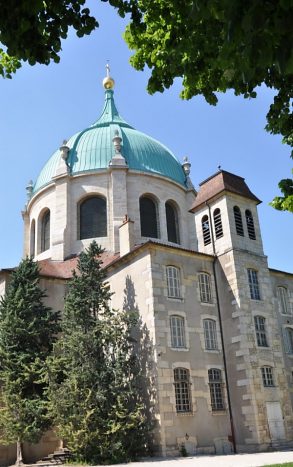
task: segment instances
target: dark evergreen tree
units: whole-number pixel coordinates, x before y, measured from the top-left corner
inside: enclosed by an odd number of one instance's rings
[[[42,303],[46,293],[40,288],[38,264],[28,258],[21,261],[20,265],[12,274],[12,278],[6,294],[0,303],[0,425],[1,441],[8,444],[17,443],[17,463],[22,463],[22,445],[24,441],[31,443],[37,443],[42,435],[51,426],[51,421],[48,409],[47,389],[48,383],[46,360],[51,351],[59,329],[58,320],[58,314]]]
[[[58,433],[64,440],[76,459],[93,463],[105,463],[129,460],[144,452],[149,428],[144,411],[144,405],[139,388],[139,360],[134,351],[135,340],[130,335],[137,322],[137,314],[125,311],[120,312],[111,310],[109,303],[111,296],[105,273],[101,266],[100,256],[103,251],[94,241],[85,252],[80,255],[77,268],[69,285],[65,303],[61,337],[55,346],[55,352],[50,364],[50,395]]]

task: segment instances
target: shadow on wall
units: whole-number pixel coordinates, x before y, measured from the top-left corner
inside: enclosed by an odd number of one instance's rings
[[[146,426],[148,427],[147,440],[150,455],[161,453],[160,427],[156,416],[159,412],[158,408],[157,391],[157,373],[154,358],[154,345],[147,327],[140,316],[139,309],[136,303],[136,296],[134,283],[129,275],[126,275],[123,304],[123,311],[135,315],[137,318],[135,326],[132,329],[131,334],[134,341],[134,350],[137,368],[136,367],[137,380],[136,378],[137,395],[139,401],[143,406],[144,415],[146,419]]]

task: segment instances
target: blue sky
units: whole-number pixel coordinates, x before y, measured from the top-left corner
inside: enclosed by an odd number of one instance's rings
[[[182,101],[179,97],[181,86],[180,80],[176,80],[172,88],[161,94],[150,96],[145,92],[149,71],[137,72],[128,64],[131,54],[122,38],[125,23],[107,3],[92,0],[88,2],[101,25],[91,36],[78,39],[72,31],[69,37],[63,44],[60,63],[47,66],[23,66],[11,80],[0,79],[1,104],[0,109],[0,214],[1,223],[0,238],[0,268],[15,266],[22,256],[23,238],[23,227],[21,213],[26,201],[25,187],[30,179],[35,180],[45,162],[63,141],[95,121],[103,108],[104,94],[101,82],[105,74],[105,61],[110,60],[111,74],[116,81],[115,92],[115,101],[120,113],[129,124],[157,139],[170,148],[181,162],[186,154],[192,163],[191,177],[196,188],[200,182],[217,171],[218,164],[224,169],[244,177],[252,192],[264,202],[259,207],[259,213],[265,253],[269,258],[269,267],[292,272],[293,249],[292,244],[292,214],[275,211],[268,204],[279,191],[277,187],[279,179],[290,177],[291,166],[288,147],[282,145],[280,137],[270,135],[264,131],[265,116],[273,96],[271,90],[260,89],[257,99],[247,100],[229,93],[219,96],[218,107],[210,107],[200,96],[189,101]]]

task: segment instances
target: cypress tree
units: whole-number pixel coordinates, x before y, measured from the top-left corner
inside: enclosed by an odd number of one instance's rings
[[[69,285],[65,303],[61,337],[55,346],[54,356],[50,365],[50,395],[57,428],[60,435],[77,460],[93,463],[111,463],[129,460],[144,452],[149,427],[144,412],[144,405],[139,388],[139,360],[134,351],[135,340],[131,336],[133,327],[137,324],[137,313],[113,311],[109,305],[111,295],[100,256],[103,251],[94,241],[85,252],[81,253],[77,268]]]
[[[43,304],[45,293],[40,287],[38,265],[31,258],[25,258],[12,274],[12,278],[5,296],[0,300],[0,423],[1,441],[6,444],[16,443],[17,447],[16,463],[22,463],[22,442],[37,443],[42,435],[51,425],[47,394],[48,380],[46,360],[52,350],[53,344],[59,329],[58,320],[58,314]]]

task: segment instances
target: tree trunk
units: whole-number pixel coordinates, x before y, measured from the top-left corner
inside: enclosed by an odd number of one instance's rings
[[[62,438],[61,440],[60,438],[59,443],[59,444],[58,448],[61,452],[64,447],[64,442]]]
[[[16,462],[16,466],[20,466],[23,465],[23,459],[22,448],[22,444],[18,439],[17,444],[17,451]]]

